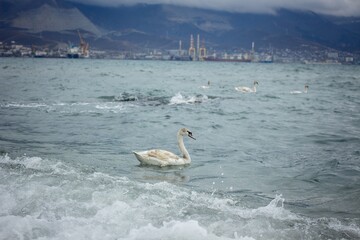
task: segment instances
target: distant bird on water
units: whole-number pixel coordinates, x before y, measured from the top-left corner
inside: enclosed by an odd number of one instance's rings
[[[254,81],[253,86],[253,88],[247,87],[241,86],[243,87],[235,87],[235,90],[240,92],[249,93],[247,92],[254,93],[256,92],[256,85],[258,85],[260,84],[256,81]]]
[[[202,87],[200,88],[206,89],[210,88],[210,82],[209,80],[207,85],[200,86]]]
[[[289,93],[293,94],[296,94],[307,93],[309,88],[310,87],[306,84],[304,87],[304,91],[303,92],[301,91],[295,90],[297,91],[292,91]]]
[[[183,140],[183,136],[187,136],[195,140],[197,140],[192,136],[192,132],[185,128],[181,128],[177,134],[177,139],[179,148],[183,156],[178,156],[175,154],[166,150],[156,149],[149,150],[138,152],[133,151],[136,157],[140,162],[140,164],[162,166],[160,167],[175,165],[183,165],[191,163],[191,159],[189,154],[185,147]]]

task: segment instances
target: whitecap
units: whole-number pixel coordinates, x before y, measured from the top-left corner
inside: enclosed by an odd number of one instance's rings
[[[345,224],[341,222],[337,219],[332,218],[329,223],[329,228],[333,229],[338,232],[342,232],[349,233],[351,235],[359,237],[360,235],[360,227],[354,223],[350,223],[345,225]]]
[[[83,165],[75,167],[57,160],[25,156],[12,159],[7,155],[2,155],[0,159],[0,172],[3,176],[0,186],[0,201],[4,203],[0,207],[0,235],[5,239],[36,238],[49,239],[235,239],[251,240],[256,239],[279,239],[316,238],[319,231],[345,232],[351,236],[359,236],[359,229],[354,222],[338,221],[327,218],[320,220],[298,215],[286,209],[285,200],[281,195],[276,195],[267,205],[254,208],[245,207],[240,198],[231,199],[217,192],[213,194],[192,190],[166,182],[146,183],[135,181],[123,176],[113,175],[86,169]]]
[[[118,113],[126,109],[124,105],[115,103],[116,104],[110,103],[107,103],[103,104],[97,104],[95,107],[96,109],[103,110],[111,112]]]
[[[9,103],[1,104],[1,107],[8,108],[35,108],[48,107],[48,105],[41,103],[26,103],[28,104],[22,103],[18,103],[14,102],[16,103]]]
[[[170,101],[169,105],[189,104],[200,103],[204,102],[204,101],[208,100],[208,97],[206,95],[194,96],[183,96],[179,91],[177,94],[170,99]]]
[[[202,239],[206,240],[231,239],[230,237],[218,236],[210,232],[197,221],[196,220],[180,221],[172,220],[164,223],[158,227],[154,226],[150,223],[147,225],[136,229],[132,229],[126,239],[149,239],[147,240],[155,239],[153,240],[162,239],[196,239],[200,240]],[[237,239],[248,240],[252,240],[255,238],[247,237],[238,237],[236,231],[234,234]]]

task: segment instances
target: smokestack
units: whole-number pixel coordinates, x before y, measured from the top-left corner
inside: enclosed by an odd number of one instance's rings
[[[198,57],[197,55],[198,59],[199,57],[200,43],[200,36],[198,33],[197,38],[197,53]]]
[[[190,36],[190,42],[189,55],[193,61],[197,59],[195,59],[196,57],[196,49],[194,47],[194,39],[192,33]]]

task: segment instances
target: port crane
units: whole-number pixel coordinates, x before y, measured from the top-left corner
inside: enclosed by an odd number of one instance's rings
[[[85,42],[79,30],[77,30],[80,41],[80,47],[81,55],[85,57],[89,57],[89,44]]]

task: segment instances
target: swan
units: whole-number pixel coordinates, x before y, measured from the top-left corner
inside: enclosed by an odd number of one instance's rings
[[[292,91],[289,93],[293,94],[296,94],[307,93],[309,88],[308,84],[307,86],[306,84],[304,87],[304,92],[300,91]]]
[[[210,88],[210,82],[209,80],[207,85],[200,86],[202,87],[200,88],[206,89]]]
[[[245,87],[235,87],[235,91],[236,90],[240,92],[254,92],[255,94],[256,90],[256,85],[258,85],[260,84],[256,81],[254,81],[253,88]]]
[[[159,149],[155,149],[138,152],[133,151],[135,157],[139,160],[141,164],[154,165],[162,167],[172,165],[183,165],[191,163],[191,159],[189,154],[185,147],[183,140],[183,136],[187,135],[189,137],[195,140],[197,140],[192,136],[192,132],[186,128],[182,128],[177,132],[177,137],[178,145],[180,150],[183,155],[182,157],[168,151]]]

